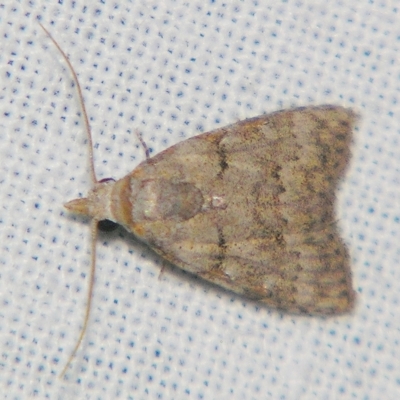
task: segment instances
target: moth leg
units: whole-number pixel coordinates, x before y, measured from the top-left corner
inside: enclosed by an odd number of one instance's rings
[[[158,280],[161,280],[162,276],[163,276],[167,269],[169,269],[169,263],[163,260],[162,261],[162,265],[159,273]]]
[[[145,152],[146,159],[149,159],[150,157],[150,151],[147,145],[143,139],[138,129],[136,129],[135,132]]]

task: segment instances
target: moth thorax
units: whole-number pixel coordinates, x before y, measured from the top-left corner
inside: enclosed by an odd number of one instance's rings
[[[191,218],[197,214],[202,208],[204,201],[201,191],[193,184],[189,182],[175,181],[162,178],[158,179],[138,179],[131,177],[130,186],[131,191],[132,217],[133,221],[137,223],[144,221],[168,220],[183,221]]]

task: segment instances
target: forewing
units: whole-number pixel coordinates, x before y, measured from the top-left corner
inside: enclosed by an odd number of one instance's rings
[[[264,302],[271,306],[295,312],[319,313],[323,314],[344,312],[351,307],[353,298],[348,252],[337,232],[334,213],[335,188],[350,158],[351,129],[355,121],[355,113],[341,107],[323,106],[288,110],[250,119],[183,141],[141,164],[129,177],[144,194],[155,188],[159,191],[157,207],[152,212],[138,193],[132,214],[136,216],[131,224],[125,226],[167,259],[181,268],[235,292]]]

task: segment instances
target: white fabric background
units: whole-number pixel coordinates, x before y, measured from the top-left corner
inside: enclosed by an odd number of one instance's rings
[[[6,399],[228,399],[399,399],[400,395],[400,55],[399,11],[390,0],[378,2],[262,1],[77,1],[5,1],[0,8],[0,391]],[[121,178],[145,158],[134,132],[138,128],[154,154],[183,139],[243,119],[286,107],[331,103],[354,108],[361,116],[356,132],[352,162],[338,197],[338,219],[350,250],[357,303],[353,314],[332,318],[314,318],[281,314],[210,286],[181,272],[168,270],[158,279],[163,261],[122,229],[99,240],[94,306],[86,338],[65,380],[57,379],[79,334],[86,298],[90,235],[87,220],[69,217],[62,204],[87,192],[89,185],[86,138],[71,77],[59,53],[37,23],[39,17],[71,59],[82,85],[95,141],[95,163],[98,176]]]

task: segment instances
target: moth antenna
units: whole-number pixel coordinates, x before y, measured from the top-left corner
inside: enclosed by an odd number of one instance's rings
[[[78,339],[72,352],[59,377],[62,379],[70,365],[76,354],[82,342],[84,336],[86,332],[90,315],[95,276],[96,254],[96,244],[98,232],[97,226],[98,222],[96,219],[92,219],[91,224],[91,255],[90,270],[89,289],[87,295],[87,305],[83,325]]]
[[[62,379],[75,356],[81,344],[86,332],[90,315],[95,276],[96,254],[96,245],[98,230],[98,219],[93,218],[91,222],[91,251],[90,274],[89,286],[87,296],[87,305],[85,313],[83,325],[79,335],[78,339],[72,352],[59,377]],[[92,184],[94,187],[98,182],[94,168],[93,155],[93,144],[90,126],[79,80],[73,67],[68,57],[46,28],[39,22],[39,24],[44,31],[51,40],[62,55],[69,68],[76,86],[83,117],[88,140],[89,150],[89,167]]]
[[[93,152],[93,144],[91,130],[89,122],[81,88],[77,75],[68,57],[55,40],[47,29],[38,21],[39,24],[44,31],[54,44],[61,54],[66,62],[73,77],[74,82],[76,86],[79,99],[80,106],[82,111],[84,122],[88,140],[89,150],[89,162],[90,174],[93,186],[98,182],[95,171],[93,159],[94,159]]]

